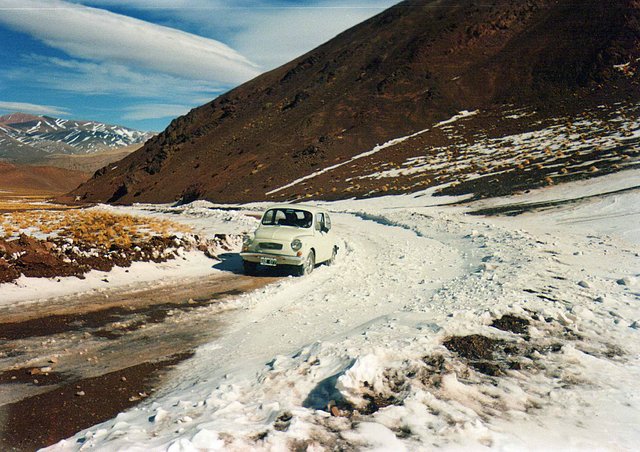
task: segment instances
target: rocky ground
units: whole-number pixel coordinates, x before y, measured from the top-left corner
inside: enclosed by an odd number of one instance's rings
[[[29,206],[28,210],[6,213],[0,217],[0,283],[12,282],[21,277],[51,278],[73,276],[83,279],[85,274],[91,270],[110,271],[114,266],[129,267],[132,262],[163,262],[178,257],[181,253],[192,250],[202,251],[208,258],[215,259],[219,252],[229,251],[238,239],[223,233],[209,237],[203,237],[190,233],[188,228],[165,221],[157,221],[129,215],[120,215],[88,209],[50,212]]]
[[[23,275],[29,277],[49,278],[75,276],[82,279],[86,273],[92,270],[109,271],[115,266],[128,267],[134,262],[163,262],[177,257],[179,250],[187,250],[198,249],[215,260],[216,249],[229,249],[228,237],[224,234],[208,239],[192,236],[179,237],[174,235],[166,236],[154,235],[144,241],[134,242],[127,246],[111,245],[107,247],[84,243],[76,243],[70,239],[57,237],[44,239],[33,238],[23,233],[15,240],[0,239],[0,283],[11,282]]]

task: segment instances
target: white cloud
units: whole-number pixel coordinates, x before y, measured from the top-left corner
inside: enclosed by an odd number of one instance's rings
[[[62,50],[72,56],[95,61],[112,63],[159,72],[173,76],[196,80],[212,81],[225,84],[236,84],[256,76],[259,72],[257,66],[234,50],[221,42],[103,10],[59,0],[0,0],[0,23],[29,34],[50,46]]]
[[[396,1],[388,1],[365,2],[359,6],[340,5],[330,1],[314,2],[308,7],[259,10],[241,15],[242,32],[233,36],[230,41],[235,48],[267,69],[281,65],[317,47],[342,32],[380,12]]]
[[[223,91],[224,87],[209,82],[199,81],[188,81],[169,75],[137,71],[124,65],[108,63],[99,63],[29,55],[22,58],[21,67],[0,71],[4,79],[28,84],[34,88],[53,89],[87,95],[113,95],[122,97],[145,98],[152,98],[156,100],[175,99],[196,104],[202,98],[212,99]]]
[[[398,2],[398,0],[361,0],[351,3],[335,0],[310,0],[303,4],[294,4],[276,0],[133,0],[129,1],[113,0],[73,0],[80,3],[102,6],[116,6],[144,11],[165,22],[183,27],[187,24],[198,29],[199,34],[215,37],[224,36],[224,40],[240,52],[266,69],[273,68],[309,51],[347,29],[365,20]]]
[[[29,103],[18,102],[0,101],[0,110],[18,112],[35,114],[46,115],[52,115],[65,116],[70,113],[67,109],[60,107],[45,105],[40,105]]]
[[[193,107],[182,105],[155,103],[149,104],[140,104],[125,108],[126,113],[122,116],[124,119],[135,120],[162,119],[163,118],[173,118],[184,115]]]

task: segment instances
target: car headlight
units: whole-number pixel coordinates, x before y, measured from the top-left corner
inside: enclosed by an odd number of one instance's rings
[[[292,250],[297,251],[299,251],[302,247],[302,243],[299,239],[295,239],[291,242],[291,246]]]
[[[248,251],[250,246],[253,242],[252,236],[246,235],[244,236],[243,237],[243,243],[242,250],[244,251]]]

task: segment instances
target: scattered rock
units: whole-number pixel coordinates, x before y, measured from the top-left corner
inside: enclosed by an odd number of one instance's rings
[[[497,267],[495,264],[487,262],[484,262],[480,264],[480,269],[484,271],[492,271],[496,269]]]
[[[290,424],[293,417],[293,416],[290,412],[286,411],[279,416],[274,423],[274,429],[278,431],[284,431],[288,430]]]
[[[619,285],[627,286],[631,286],[634,285],[635,281],[635,278],[629,277],[624,277],[619,279],[615,282]]]
[[[150,417],[149,421],[154,423],[158,423],[168,418],[169,416],[169,412],[159,407],[156,410],[156,414]]]
[[[475,369],[482,373],[486,375],[493,376],[498,376],[503,375],[503,372],[498,364],[490,361],[476,361],[471,364]],[[519,363],[515,362],[514,365],[519,367]]]
[[[0,258],[0,283],[10,282],[16,279],[20,276],[20,272],[16,269],[10,265],[8,261],[1,257]]]
[[[591,284],[588,281],[582,280],[578,282],[578,284],[579,286],[585,288],[591,288]]]
[[[84,391],[78,391],[74,394],[77,396],[81,397],[86,395]]]

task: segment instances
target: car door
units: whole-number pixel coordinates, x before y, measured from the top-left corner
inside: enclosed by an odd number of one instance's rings
[[[329,214],[325,213],[324,217],[325,225],[328,230],[326,234],[326,239],[327,243],[326,246],[328,251],[328,255],[327,259],[330,259],[333,253],[333,250],[336,245],[336,238],[334,230],[333,230],[331,218]]]
[[[317,262],[323,262],[327,260],[331,257],[330,231],[325,230],[327,225],[324,213],[317,213],[316,215],[315,234],[317,238],[317,246],[316,250],[317,258]]]

